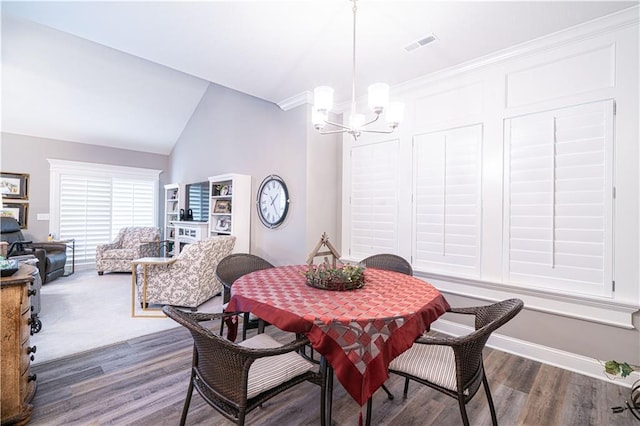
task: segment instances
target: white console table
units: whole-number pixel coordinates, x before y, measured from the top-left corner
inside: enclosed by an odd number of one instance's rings
[[[208,222],[180,221],[172,221],[175,229],[175,240],[174,255],[176,256],[180,253],[181,249],[184,244],[190,244],[207,238],[208,234]]]

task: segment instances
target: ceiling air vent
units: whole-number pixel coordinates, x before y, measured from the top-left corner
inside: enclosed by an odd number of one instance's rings
[[[438,39],[437,38],[433,33],[428,35],[427,36],[416,41],[412,42],[404,47],[404,49],[408,52],[410,52],[418,48],[426,45]]]

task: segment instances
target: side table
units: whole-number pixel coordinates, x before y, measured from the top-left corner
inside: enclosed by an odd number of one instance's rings
[[[140,265],[143,267],[142,283],[141,308],[143,312],[154,311],[162,311],[158,308],[148,308],[146,300],[147,274],[147,269],[148,265],[167,265],[176,261],[176,258],[164,257],[144,257],[132,261],[132,297],[131,314],[132,318],[164,318],[165,314],[157,315],[136,315],[135,309],[136,297],[135,299],[136,287],[136,274],[137,266]]]
[[[71,250],[72,258],[71,271],[67,273],[66,270],[66,265],[65,268],[65,272],[63,276],[69,276],[75,273],[75,238],[69,238],[71,239],[52,240],[49,242],[61,243],[66,244],[68,247],[70,243],[71,245]]]

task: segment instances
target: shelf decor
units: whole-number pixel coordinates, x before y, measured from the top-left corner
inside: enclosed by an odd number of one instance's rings
[[[306,278],[306,284],[312,287],[325,290],[338,291],[344,291],[353,290],[361,288],[365,285],[364,268],[358,265],[345,265],[341,267],[332,268],[328,262],[317,265],[310,265],[309,270],[303,273]]]

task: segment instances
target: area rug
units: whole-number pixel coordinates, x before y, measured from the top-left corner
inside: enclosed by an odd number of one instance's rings
[[[131,318],[131,273],[106,273],[102,276],[98,276],[95,270],[78,271],[69,277],[62,277],[42,286],[41,295],[41,311],[39,317],[42,322],[42,330],[31,337],[31,345],[37,347],[34,364],[56,359],[178,326],[176,322],[168,318]],[[221,312],[221,296],[216,296],[197,308],[201,312]],[[146,315],[153,314],[158,316],[159,312],[141,312],[139,304],[136,304],[136,314]]]

